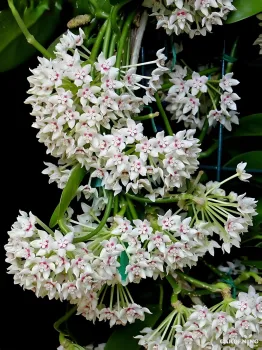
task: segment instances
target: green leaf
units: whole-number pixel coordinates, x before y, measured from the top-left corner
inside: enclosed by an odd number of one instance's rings
[[[259,269],[262,269],[262,260],[252,261],[254,260],[243,260],[242,263],[246,266],[255,267]]]
[[[86,173],[86,169],[79,164],[75,166],[64,189],[63,189],[59,204],[56,208],[50,220],[49,226],[52,228],[53,227],[57,224],[58,220],[62,218],[67,209],[70,204],[70,203],[75,196],[78,188],[82,181]]]
[[[240,118],[239,125],[234,132],[230,135],[231,137],[250,136],[262,136],[262,113],[258,114],[256,114]]]
[[[250,151],[252,152],[248,152],[240,154],[236,156],[229,161],[223,166],[228,167],[236,167],[238,163],[243,162],[247,162],[247,169],[255,169],[262,170],[262,151]],[[254,173],[252,178],[251,179],[252,182],[257,181],[255,182],[262,183],[262,174],[258,173]]]
[[[113,332],[105,346],[105,350],[138,350],[141,348],[138,344],[138,340],[133,337],[139,335],[141,330],[146,327],[153,327],[156,323],[160,317],[162,313],[158,305],[146,305],[153,314],[146,314],[145,320],[143,321],[138,320],[133,324],[128,325],[124,327],[120,327]]]
[[[234,23],[247,18],[255,15],[261,12],[262,12],[262,1],[260,0],[234,0],[232,4],[236,7],[236,11],[232,11],[228,16],[226,23],[229,24]]]
[[[17,24],[10,10],[8,9],[0,12],[0,73],[14,68],[24,62],[34,54],[35,54],[37,50],[27,42],[23,34]],[[59,22],[59,17],[61,8],[58,1],[49,10],[48,1],[44,0],[45,1],[39,1],[39,5],[35,7],[26,8],[23,15],[23,20],[30,32],[41,44],[45,44],[50,38],[54,32]]]

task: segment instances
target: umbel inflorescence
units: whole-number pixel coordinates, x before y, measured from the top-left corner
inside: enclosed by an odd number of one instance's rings
[[[238,164],[235,174],[221,182],[209,181],[205,184],[201,183],[202,171],[196,173],[199,166],[200,140],[195,137],[196,129],[202,129],[205,123],[212,127],[218,122],[231,132],[232,124],[238,124],[236,101],[240,98],[232,89],[239,83],[230,72],[214,78],[204,72],[195,72],[179,64],[171,65],[161,48],[152,62],[129,64],[129,58],[123,62],[112,52],[92,54],[84,45],[85,35],[81,28],[78,35],[68,31],[56,46],[54,59],[39,58],[39,65],[31,71],[29,96],[25,102],[32,105],[33,127],[38,129],[37,139],[47,147],[47,153],[58,159],[58,165],[46,162],[47,168],[43,172],[63,190],[77,171],[82,171],[85,179],[74,194],[79,202],[76,210],[68,206],[55,223],[57,229],[52,230],[36,216],[22,211],[8,233],[9,239],[5,247],[9,273],[14,275],[14,283],[32,291],[39,297],[69,301],[78,315],[82,315],[89,321],[109,321],[110,326],[123,325],[144,319],[151,311],[146,306],[138,304],[131,294],[129,285],[138,284],[144,279],[162,280],[167,277],[174,284],[189,279],[182,271],[196,265],[207,254],[214,255],[215,248],[229,254],[233,247],[240,247],[241,237],[248,229],[256,212],[256,200],[243,194],[225,191],[221,185],[235,178],[245,182],[252,176],[245,172],[246,163]],[[224,300],[210,308],[203,305],[187,307],[173,294],[172,301],[173,311],[154,329],[146,328],[137,336],[139,344],[148,349],[220,349],[232,339],[239,342],[246,337],[256,345],[261,334],[262,300],[253,287],[233,298],[227,284],[204,285],[213,292],[222,294]],[[153,14],[158,18],[158,27],[163,26],[168,33],[189,32],[191,36],[211,30],[213,24],[221,24],[228,12],[235,9],[230,0],[180,1],[159,2],[144,1],[144,6],[153,7]],[[163,118],[166,130],[157,131],[153,137],[146,130],[143,121],[159,117],[159,112]],[[173,133],[166,112],[172,119],[183,123],[187,129]],[[140,65],[154,65],[149,75],[138,74]],[[189,24],[195,21],[197,28],[192,30]],[[172,210],[160,205],[172,203]],[[143,114],[148,106],[152,110],[148,115]],[[142,208],[138,216],[135,203]],[[159,111],[153,112],[156,104]]]

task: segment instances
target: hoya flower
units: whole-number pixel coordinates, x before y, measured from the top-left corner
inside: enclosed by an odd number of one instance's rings
[[[72,232],[70,232],[65,235],[64,235],[60,232],[57,230],[56,229],[54,236],[55,239],[53,243],[52,244],[52,249],[57,251],[59,256],[65,256],[67,251],[73,251],[75,250],[75,246],[72,243],[74,235],[74,233]]]
[[[43,256],[51,252],[53,248],[53,244],[54,240],[53,239],[47,232],[40,230],[38,230],[38,234],[40,238],[33,241],[30,244],[33,248],[38,249],[37,255],[39,256]]]
[[[113,56],[107,59],[105,57],[103,53],[102,51],[98,57],[98,62],[95,63],[95,66],[97,70],[101,72],[101,74],[108,74],[110,71],[110,67],[111,69],[114,65],[116,61],[116,56]]]
[[[221,88],[221,89],[230,93],[234,92],[233,91],[232,86],[235,86],[239,84],[239,81],[235,79],[232,79],[233,75],[233,73],[226,73],[228,74],[224,75],[220,81],[219,85]]]
[[[251,315],[252,311],[256,306],[256,299],[257,295],[255,289],[251,286],[249,286],[248,293],[240,292],[238,295],[238,300],[232,301],[230,304],[230,306],[236,309],[237,309],[236,316],[236,318],[240,318],[245,317]]]
[[[196,72],[193,72],[192,77],[192,79],[187,80],[186,83],[191,89],[191,92],[193,96],[195,96],[197,95],[199,91],[203,93],[206,93],[207,91],[207,87],[206,82],[208,81],[208,77],[204,76],[200,76],[200,74]]]
[[[247,173],[246,174],[245,168],[247,164],[246,162],[242,162],[238,164],[236,170],[238,177],[241,181],[248,182],[248,179],[253,176],[252,175]]]

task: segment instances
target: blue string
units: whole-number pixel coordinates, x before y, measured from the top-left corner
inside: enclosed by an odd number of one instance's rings
[[[233,298],[236,298],[237,290],[236,291],[236,286],[233,279],[232,280],[232,276],[230,275],[230,271],[227,275],[229,277],[225,279],[221,279],[220,281],[225,283],[229,285],[231,287],[232,295]]]

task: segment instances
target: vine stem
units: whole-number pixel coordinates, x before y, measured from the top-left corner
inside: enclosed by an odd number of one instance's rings
[[[103,228],[105,225],[110,214],[112,208],[114,196],[112,191],[110,191],[108,195],[108,202],[105,210],[104,215],[102,219],[96,229],[86,235],[82,237],[78,237],[74,238],[73,243],[82,242],[86,241],[90,239],[103,229]]]
[[[132,22],[136,13],[135,11],[134,11],[129,14],[125,23],[124,24],[121,37],[120,38],[118,47],[117,52],[116,63],[115,67],[120,69],[123,51],[127,38]]]
[[[90,63],[94,63],[98,54],[98,52],[100,48],[103,38],[107,28],[108,20],[105,20],[105,21],[101,27],[99,32],[95,43],[92,49],[89,59],[87,63],[90,62]]]
[[[173,136],[173,134],[174,134],[170,124],[168,118],[162,105],[162,103],[160,97],[158,93],[155,93],[155,97],[156,101],[160,114],[161,115],[165,125],[166,130],[169,135]]]
[[[136,211],[135,207],[132,201],[129,197],[126,196],[127,205],[128,205],[131,215],[133,219],[133,220],[138,219],[138,215]]]
[[[61,330],[59,328],[60,325],[66,321],[76,312],[77,308],[77,306],[75,306],[69,310],[65,315],[55,322],[53,326],[54,326],[55,330],[61,333]]]
[[[24,22],[18,12],[13,2],[13,0],[8,0],[8,4],[11,11],[20,29],[24,35],[28,43],[35,47],[38,51],[42,53],[42,55],[49,59],[51,58],[55,58],[55,55],[51,53],[42,46],[29,31],[26,26]]]
[[[203,288],[208,290],[212,292],[215,292],[220,291],[220,288],[219,288],[214,285],[208,284],[204,282],[198,280],[179,271],[176,271],[176,274],[181,278],[193,284],[194,286]]]
[[[136,65],[138,62],[141,46],[142,41],[147,23],[148,19],[148,15],[147,11],[144,11],[141,17],[139,25],[135,39],[134,47],[133,47],[131,59],[131,65]]]

